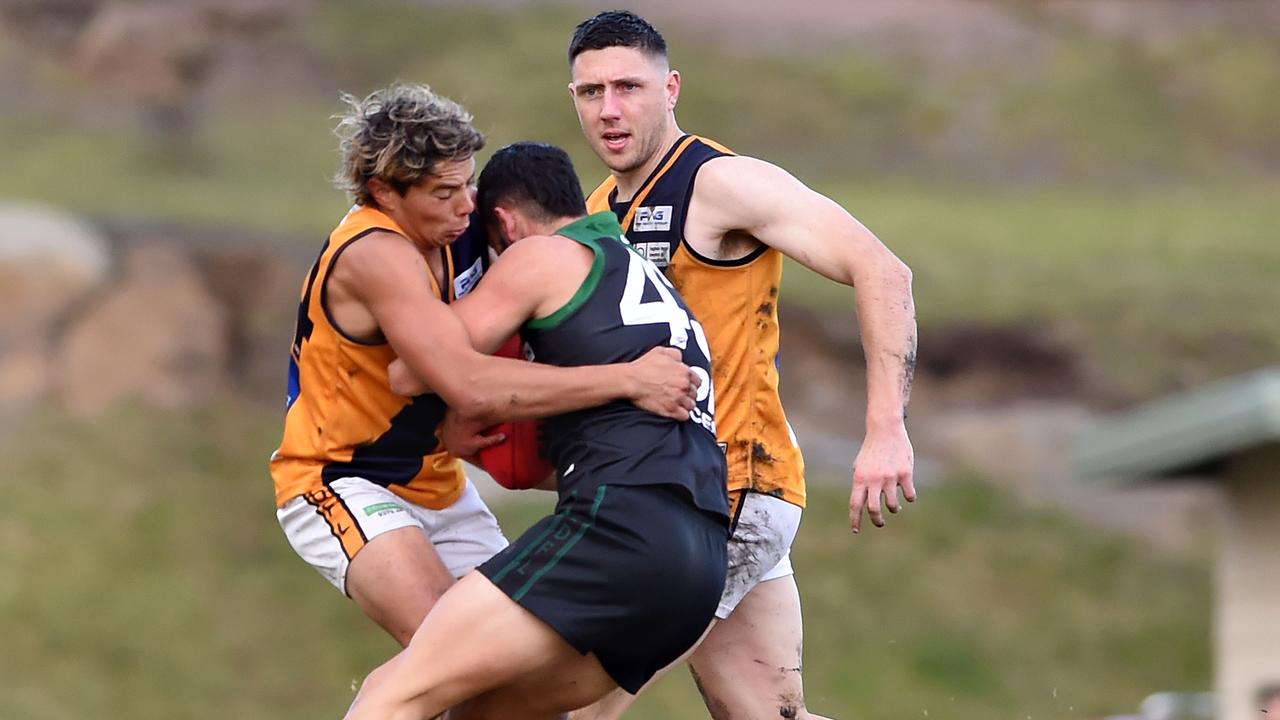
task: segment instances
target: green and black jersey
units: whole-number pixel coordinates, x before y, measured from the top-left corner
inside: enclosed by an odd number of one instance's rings
[[[622,401],[551,417],[544,420],[548,457],[557,469],[561,494],[588,484],[635,485],[669,484],[683,486],[699,509],[728,516],[725,456],[716,441],[710,353],[703,329],[659,269],[629,246],[613,213],[603,211],[571,223],[555,233],[587,246],[596,254],[590,272],[571,301],[551,315],[529,321],[521,332],[535,361],[564,367],[633,361],[655,347],[668,346],[682,350],[684,363],[703,379],[690,420],[680,422],[646,412],[631,403]]]

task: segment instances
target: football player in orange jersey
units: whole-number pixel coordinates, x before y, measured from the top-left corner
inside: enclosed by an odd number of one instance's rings
[[[910,270],[866,228],[841,207],[768,162],[736,154],[712,140],[683,132],[674,118],[682,77],[669,66],[665,39],[648,22],[630,12],[610,11],[591,17],[575,29],[568,52],[571,75],[569,89],[587,142],[611,173],[588,200],[588,211],[613,210],[634,247],[664,270],[706,328],[713,358],[719,440],[727,455],[735,528],[730,542],[728,578],[715,625],[688,662],[713,718],[808,718],[801,677],[802,612],[788,554],[805,501],[803,460],[778,398],[778,296],[784,255],[828,278],[857,289],[857,309],[867,364],[866,434],[853,465],[849,517],[854,534],[860,531],[864,509],[875,526],[883,525],[883,510],[899,511],[899,493],[913,502],[913,451],[904,421],[915,361],[916,331]],[[580,712],[579,717],[618,717],[633,698],[617,692],[600,705]]]
[[[419,85],[398,85],[361,98],[347,97],[349,109],[338,127],[344,161],[336,183],[357,201],[331,234],[303,286],[291,356],[284,438],[270,461],[280,522],[294,550],[404,646],[432,605],[454,581],[507,545],[494,519],[464,475],[460,463],[441,449],[436,432],[448,406],[481,423],[544,416],[621,400],[674,419],[686,419],[695,402],[697,378],[672,349],[657,349],[628,363],[562,369],[476,353],[460,320],[446,305],[471,290],[488,261],[486,238],[468,232],[474,201],[475,154],[484,142],[463,108]],[[409,399],[390,390],[387,366],[398,357],[433,390]]]

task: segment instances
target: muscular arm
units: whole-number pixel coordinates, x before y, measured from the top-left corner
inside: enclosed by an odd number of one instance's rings
[[[427,279],[429,270],[419,251],[405,239],[390,233],[378,233],[356,242],[345,251],[331,282],[339,282],[369,310],[384,336],[412,373],[465,417],[484,423],[545,416],[653,393],[631,364],[561,368],[490,356],[475,350],[463,322],[431,292]],[[674,391],[667,398],[673,416],[688,412]],[[677,379],[680,373],[672,372],[664,376]]]
[[[910,271],[875,235],[836,203],[807,187],[783,169],[750,157],[723,157],[708,162],[699,173],[693,204],[699,219],[716,233],[745,232],[831,280],[856,288],[856,304],[867,367],[867,432],[855,466],[851,524],[856,532],[860,527],[861,510],[860,485],[874,524],[882,525],[878,488],[889,491],[886,503],[892,513],[898,509],[896,486],[901,484],[908,500],[915,498],[912,480],[913,454],[905,427],[905,409],[909,398],[916,357],[916,323]]]
[[[548,314],[567,302],[590,269],[592,254],[588,248],[566,238],[541,236],[526,238],[512,245],[498,258],[473,291],[452,306],[469,333],[473,345],[479,352],[492,353],[529,319]]]

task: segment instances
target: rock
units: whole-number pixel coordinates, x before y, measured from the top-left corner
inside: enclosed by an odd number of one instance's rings
[[[69,326],[56,359],[56,395],[66,407],[77,414],[95,414],[121,399],[134,399],[163,408],[190,408],[208,400],[225,386],[228,351],[228,312],[207,289],[193,262],[179,247],[151,240],[129,248],[121,281],[104,293],[98,302]]]
[[[105,281],[110,265],[107,241],[95,228],[72,216],[50,208],[20,203],[0,203],[0,292],[0,419],[15,419],[48,396],[51,381],[50,352],[55,328],[72,310]]]
[[[106,278],[110,264],[108,243],[97,230],[74,216],[50,208],[16,203],[0,203],[0,319],[0,340],[9,340],[46,327]],[[0,342],[0,353],[5,343]]]

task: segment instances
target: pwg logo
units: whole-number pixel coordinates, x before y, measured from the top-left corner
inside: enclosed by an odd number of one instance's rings
[[[643,206],[637,208],[631,230],[636,232],[667,231],[671,229],[671,220],[673,213],[673,207],[668,205],[651,207]]]

